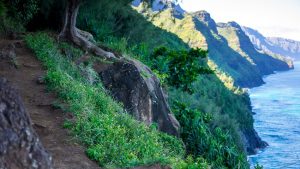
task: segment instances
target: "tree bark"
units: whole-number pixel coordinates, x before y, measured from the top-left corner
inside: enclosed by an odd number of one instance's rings
[[[63,28],[60,34],[59,35],[59,39],[66,39],[71,41],[75,44],[81,47],[85,50],[89,52],[93,53],[98,56],[104,57],[106,59],[112,60],[116,60],[117,58],[113,53],[109,52],[106,51],[97,46],[86,38],[86,34],[88,34],[89,33],[83,31],[76,28],[76,21],[79,8],[81,4],[81,0],[68,0],[67,6],[65,11],[65,15]]]

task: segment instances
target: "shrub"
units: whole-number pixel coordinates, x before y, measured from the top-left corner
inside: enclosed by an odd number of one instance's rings
[[[238,168],[238,166],[241,168],[248,168],[249,166],[244,153],[239,150],[236,146],[229,132],[218,127],[211,129],[209,125],[213,118],[211,114],[207,114],[190,108],[184,103],[176,102],[173,107],[174,112],[181,125],[181,136],[186,146],[187,154],[193,155],[194,159],[201,157],[205,159],[211,164],[213,168]]]
[[[17,21],[23,25],[28,23],[37,12],[38,10],[38,6],[39,0],[9,0],[7,3],[7,4],[9,8],[9,15]]]
[[[8,11],[6,4],[2,1],[0,1],[0,35],[8,36],[11,32],[20,32],[24,31],[24,29],[23,25],[18,22],[13,18],[7,15]]]
[[[174,87],[184,89],[182,90],[191,92],[191,84],[196,81],[199,74],[204,74],[213,73],[209,68],[204,66],[203,63],[203,59],[201,65],[201,59],[207,58],[207,51],[199,49],[182,50],[178,51],[173,50],[169,50],[165,47],[161,47],[156,49],[150,57],[151,63],[151,68],[157,71],[163,78],[163,80],[166,79],[167,84]]]

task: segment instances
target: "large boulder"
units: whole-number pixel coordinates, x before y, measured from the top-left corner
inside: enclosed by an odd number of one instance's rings
[[[179,136],[179,123],[171,112],[170,108],[167,102],[161,86],[157,78],[148,67],[137,61],[128,59],[125,59],[109,64],[100,63],[94,66],[95,69],[99,74],[105,87],[110,91],[114,98],[121,102],[124,106],[127,111],[134,116],[137,120],[142,121],[149,125],[153,123],[157,124],[159,130],[164,132],[175,136]]]
[[[31,122],[28,115],[25,111],[24,107],[19,95],[17,93],[7,82],[4,78],[0,78],[0,169],[51,169],[52,167],[51,158],[42,145],[37,135],[31,126]]]

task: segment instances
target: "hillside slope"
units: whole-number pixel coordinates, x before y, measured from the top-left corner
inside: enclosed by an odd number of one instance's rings
[[[140,1],[139,5],[136,1],[133,5],[135,9],[141,13],[153,23],[157,26],[160,27],[177,35],[192,48],[197,48],[209,49],[210,66],[218,69],[218,71],[223,72],[232,77],[234,80],[235,85],[243,87],[254,87],[263,84],[262,76],[268,74],[272,73],[277,70],[288,70],[288,65],[284,62],[288,62],[285,60],[276,58],[272,58],[266,55],[259,55],[256,51],[251,50],[252,57],[256,57],[256,61],[258,65],[252,63],[247,57],[243,57],[241,53],[232,49],[229,45],[226,38],[225,38],[218,32],[217,25],[215,22],[206,11],[200,11],[192,13],[191,14],[178,9],[176,5],[171,6],[169,1],[160,1],[160,6],[166,5],[164,7],[160,7],[160,11],[155,8],[145,8],[146,4]],[[152,5],[156,7],[156,0]]]
[[[281,58],[273,58],[273,57],[266,54],[259,53],[254,47],[249,38],[243,31],[240,25],[235,22],[231,22],[227,23],[219,23],[218,26],[218,30],[221,35],[227,40],[229,46],[237,52],[242,56],[246,58],[247,58],[248,61],[254,65],[256,65],[262,75],[266,75],[274,73],[274,71],[281,71],[288,70],[293,67],[292,63],[289,64],[287,59]]]
[[[156,25],[173,33],[177,35],[185,42],[191,47],[209,49],[209,56],[211,63],[217,67],[221,72],[225,72],[233,78],[236,84],[242,87],[252,87],[264,84],[258,69],[254,66],[249,63],[245,58],[241,57],[238,53],[233,50],[226,44],[226,40],[218,34],[217,25],[207,12],[203,11],[197,12],[193,14],[182,14],[183,18],[173,17],[174,9],[168,8],[164,10],[159,12],[148,11],[142,10],[141,6],[136,9],[140,12],[144,12],[143,14],[148,17],[150,21]]]

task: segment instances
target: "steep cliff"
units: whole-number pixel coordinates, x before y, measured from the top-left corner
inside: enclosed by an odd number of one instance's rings
[[[274,71],[282,71],[287,70],[293,67],[293,65],[289,63],[291,63],[292,62],[287,59],[281,58],[275,58],[269,55],[261,53],[258,52],[255,48],[251,42],[249,38],[243,31],[241,27],[238,23],[234,22],[231,22],[227,23],[219,23],[218,26],[218,30],[221,35],[227,40],[229,46],[234,50],[244,57],[251,63],[254,65],[256,65],[262,75],[266,75],[274,73]]]
[[[250,39],[255,48],[261,52],[264,53],[280,58],[282,58],[286,57],[291,58],[295,60],[299,60],[300,52],[300,42],[292,40],[282,38],[272,37],[266,37],[260,33],[258,31],[248,27],[242,27],[243,30]]]
[[[261,85],[263,82],[261,74],[259,70],[256,66],[252,64],[246,59],[237,52],[232,49],[228,44],[227,40],[218,33],[217,26],[215,22],[206,11],[200,11],[192,14],[194,18],[194,21],[197,26],[197,30],[203,33],[208,43],[209,55],[210,59],[218,66],[220,70],[229,74],[234,80],[236,85],[243,87],[253,87]]]
[[[228,46],[226,39],[219,35],[215,21],[210,17],[210,14],[205,11],[201,11],[190,14],[185,13],[184,18],[179,19],[173,17],[172,13],[172,9],[169,8],[154,14],[149,18],[154,24],[175,34],[176,34],[192,47],[196,48],[196,47],[200,48],[209,49],[209,58],[212,62],[212,64],[215,64],[221,72],[224,72],[229,75],[234,79],[236,85],[243,87],[254,87],[263,84],[262,76],[256,66],[251,64],[248,60],[243,57],[237,52]]]
[[[286,53],[285,55],[289,56],[295,59],[299,60],[300,56],[300,42],[298,41],[277,37],[267,37],[267,40],[276,46],[277,46],[283,49]]]

